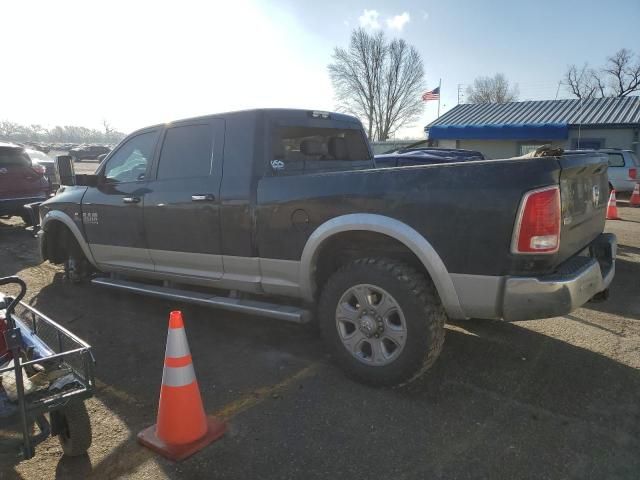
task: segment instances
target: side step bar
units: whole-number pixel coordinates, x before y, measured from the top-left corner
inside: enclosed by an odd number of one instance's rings
[[[255,315],[302,324],[310,321],[311,313],[307,310],[296,307],[269,303],[252,300],[231,298],[219,296],[213,296],[209,294],[145,284],[126,280],[109,278],[95,278],[90,282],[93,284],[154,297],[199,305]]]

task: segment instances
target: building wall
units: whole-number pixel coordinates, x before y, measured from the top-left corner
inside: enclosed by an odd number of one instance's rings
[[[569,135],[568,148],[572,148],[579,135],[581,139],[604,139],[604,145],[600,148],[610,148],[633,149],[634,135],[634,129],[602,129],[582,128],[579,133],[577,128],[571,128],[569,131]]]
[[[594,139],[604,140],[601,148],[612,148],[631,149],[640,154],[640,144],[638,144],[638,137],[640,133],[637,129],[630,128],[626,129],[618,129],[614,128],[602,129],[582,128],[579,133],[578,128],[570,128],[569,133],[569,138],[565,140],[548,141],[540,140],[523,141],[507,140],[442,140],[437,143],[439,147],[453,148],[456,144],[458,148],[481,151],[486,157],[491,159],[508,158],[519,155],[521,144],[546,144],[567,149],[574,148],[575,142],[580,134],[581,140]]]

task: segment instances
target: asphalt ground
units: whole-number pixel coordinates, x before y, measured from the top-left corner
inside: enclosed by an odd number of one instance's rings
[[[0,428],[0,479],[150,478],[259,478],[263,479],[366,478],[422,479],[427,478],[547,478],[640,479],[640,210],[620,206],[621,221],[607,221],[607,231],[617,233],[620,244],[617,271],[608,302],[589,305],[561,318],[512,323],[474,320],[448,324],[444,351],[428,375],[402,389],[374,389],[350,381],[329,360],[314,328],[124,294],[87,285],[76,286],[65,283],[60,268],[39,261],[36,241],[24,231],[19,220],[0,220],[0,275],[19,274],[29,285],[28,302],[94,345],[98,391],[88,403],[93,429],[93,444],[86,457],[64,458],[56,438],[39,445],[35,458],[20,462],[15,431]],[[181,308],[206,411],[228,420],[228,432],[223,438],[180,464],[171,463],[135,443],[136,433],[155,422],[169,310]]]

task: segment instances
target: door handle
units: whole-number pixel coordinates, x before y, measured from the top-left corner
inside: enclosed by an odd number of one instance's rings
[[[216,197],[212,194],[195,194],[191,196],[192,201],[214,201]]]
[[[123,202],[129,204],[136,204],[140,202],[141,201],[140,197],[123,197]]]

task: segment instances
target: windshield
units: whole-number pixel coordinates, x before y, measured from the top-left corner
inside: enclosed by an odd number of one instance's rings
[[[35,150],[34,150],[29,149],[25,150],[26,154],[33,160],[38,161],[53,161],[53,159],[47,155],[42,152]]]
[[[25,152],[25,151],[19,148],[0,148],[0,167],[17,166],[31,166],[31,161],[29,157]]]

